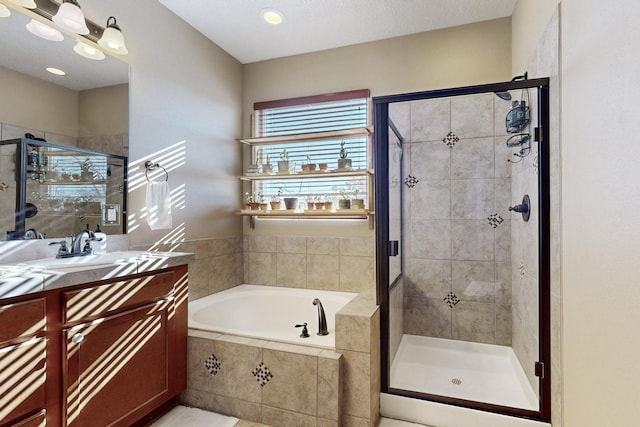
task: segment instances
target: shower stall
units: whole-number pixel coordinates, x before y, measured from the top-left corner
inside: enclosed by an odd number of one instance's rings
[[[374,98],[378,299],[382,312],[381,334],[382,392],[388,394],[540,421],[550,421],[549,224],[548,79],[527,79],[525,75],[508,82]]]

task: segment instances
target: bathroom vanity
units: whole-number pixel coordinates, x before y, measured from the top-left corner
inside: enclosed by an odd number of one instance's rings
[[[19,272],[12,275],[10,266],[4,266],[0,280],[0,413],[0,426],[133,426],[169,403],[186,387],[186,365],[188,264],[194,255],[182,253],[144,253],[127,251],[105,256],[80,257],[76,260],[40,260],[18,265]],[[31,291],[25,295],[13,296],[12,291],[20,283],[40,283],[42,287],[30,286]]]

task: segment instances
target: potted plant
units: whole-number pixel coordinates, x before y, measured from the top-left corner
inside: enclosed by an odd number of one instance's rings
[[[246,192],[244,196],[245,196],[245,201],[243,205],[243,209],[246,210],[250,210],[251,208],[251,203],[253,200],[253,198],[249,192]]]
[[[265,211],[267,210],[267,207],[268,205],[266,201],[262,192],[259,192],[258,194],[259,208],[260,210]]]
[[[331,211],[333,207],[333,202],[329,198],[325,198],[324,205],[324,209],[327,211]]]
[[[81,167],[81,180],[84,181],[92,181],[94,177],[93,164],[89,158],[88,157],[82,162]]]
[[[260,204],[258,200],[257,194],[255,192],[251,194],[249,203],[251,211],[252,210],[258,210]]]
[[[318,195],[314,197],[314,209],[317,210],[322,210],[324,207],[325,203],[321,200],[321,196]]]
[[[311,159],[310,155],[308,155],[306,156],[307,160],[307,170],[310,171],[315,171],[316,169],[316,164],[311,161]]]
[[[318,163],[318,169],[322,172],[323,172],[327,171],[328,167],[328,163]]]
[[[287,197],[283,198],[286,210],[293,210],[297,209],[298,205],[298,198],[296,197]]]
[[[270,206],[272,211],[275,211],[280,210],[281,196],[282,192],[283,192],[282,188],[278,189],[278,190],[277,194],[271,197]]]
[[[346,141],[342,140],[341,142],[341,146],[339,154],[338,165],[338,169],[341,170],[351,170],[352,166],[352,161],[348,157],[349,152],[347,150],[345,146],[346,145]]]
[[[354,209],[364,209],[364,199],[358,198],[359,189],[358,186],[354,186],[354,197],[351,202],[351,208]]]
[[[339,190],[341,197],[342,197],[339,201],[339,209],[350,209],[351,207],[351,200],[349,199],[349,195],[347,190],[343,188]]]
[[[280,159],[278,162],[278,172],[281,173],[288,173],[290,169],[289,156],[287,149],[283,149],[280,153]]]
[[[266,163],[263,163],[262,166],[262,173],[266,174],[270,174],[273,173],[273,168],[270,162],[270,157],[268,154],[266,157]]]

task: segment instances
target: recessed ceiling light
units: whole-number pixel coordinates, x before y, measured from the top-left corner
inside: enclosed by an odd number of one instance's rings
[[[63,76],[67,74],[63,71],[59,69],[52,67],[47,67],[46,70],[47,71],[50,73],[61,76]]]
[[[279,11],[275,9],[270,8],[266,8],[261,11],[264,20],[268,23],[273,25],[277,25],[281,24],[284,20],[284,15]]]

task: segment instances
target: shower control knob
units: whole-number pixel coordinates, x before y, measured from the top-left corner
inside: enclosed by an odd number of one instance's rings
[[[512,211],[523,214],[522,215],[522,217],[525,222],[529,221],[530,216],[531,206],[530,199],[528,195],[525,195],[522,200],[522,204],[514,206],[510,206],[507,210]]]
[[[78,344],[84,341],[85,337],[82,333],[75,333],[71,339],[72,342]]]

